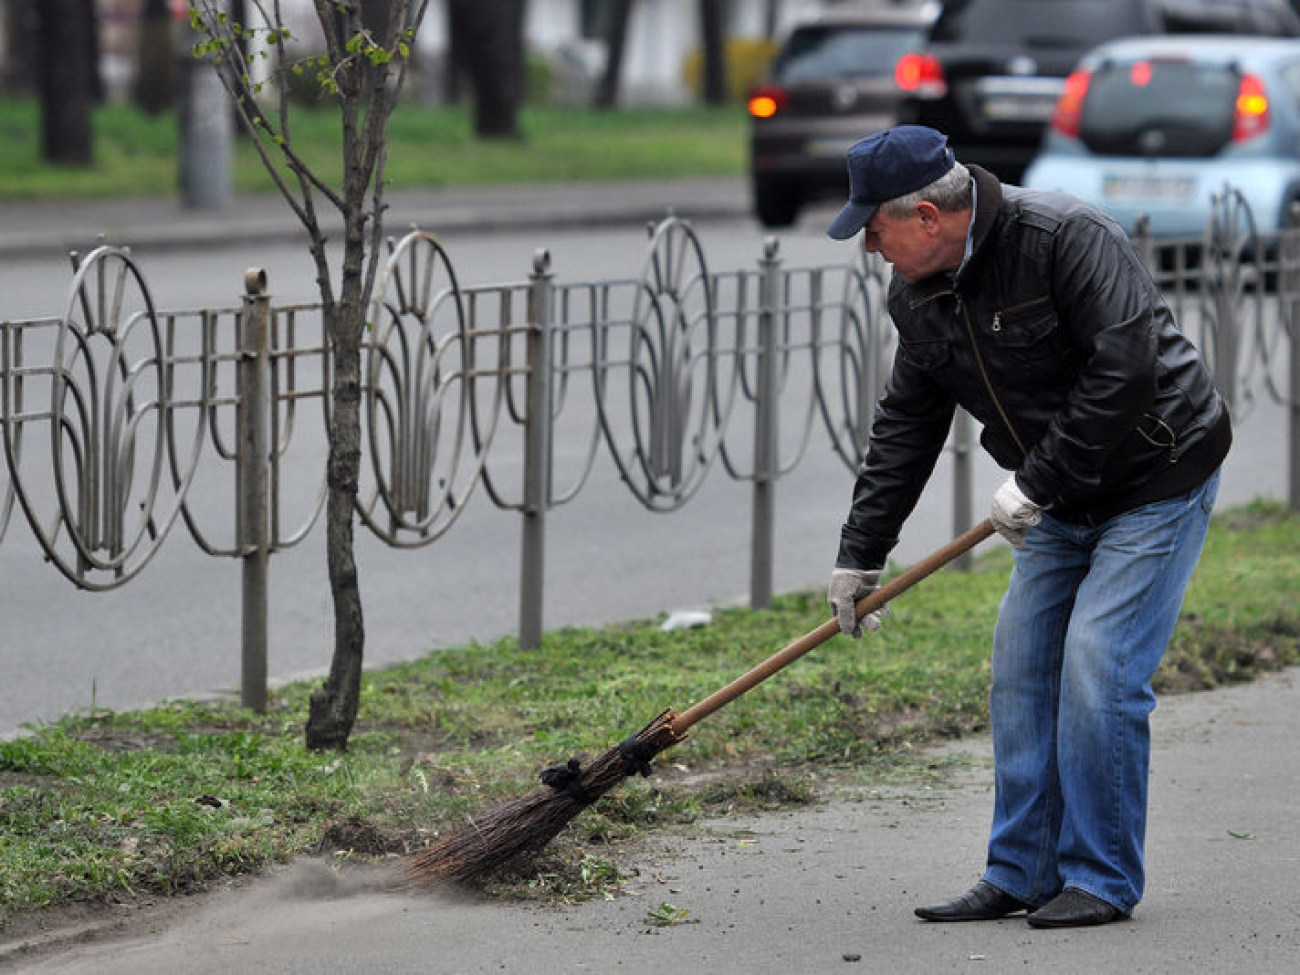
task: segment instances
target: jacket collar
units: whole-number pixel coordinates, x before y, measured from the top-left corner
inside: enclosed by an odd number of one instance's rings
[[[966,267],[980,259],[999,217],[1003,201],[1002,184],[993,174],[975,164],[968,166],[976,185],[976,211],[974,224],[971,258]]]
[[[976,185],[975,200],[976,212],[972,231],[971,254],[960,273],[959,279],[955,281],[946,273],[935,274],[906,288],[910,295],[910,306],[915,307],[928,301],[939,295],[951,293],[960,281],[972,274],[972,267],[981,264],[987,244],[998,221],[1003,201],[1002,184],[993,174],[976,165],[968,165]]]

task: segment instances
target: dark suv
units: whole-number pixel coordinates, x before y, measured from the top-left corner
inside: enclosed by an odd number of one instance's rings
[[[1300,36],[1300,19],[1285,0],[949,0],[933,24],[926,46],[900,60],[895,75],[906,96],[898,107],[899,121],[928,125],[945,132],[960,161],[981,165],[1008,182],[1018,182],[1039,147],[1066,78],[1084,53],[1101,42],[1133,34],[1213,33]]]
[[[804,204],[825,197],[841,200],[848,193],[846,155],[849,146],[872,132],[894,125],[896,108],[902,94],[894,82],[895,66],[903,55],[920,47],[937,10],[937,4],[880,0],[875,3],[845,3],[826,8],[822,13],[793,27],[782,44],[764,82],[750,94],[750,171],[753,209],[761,224],[777,228],[793,224]]]

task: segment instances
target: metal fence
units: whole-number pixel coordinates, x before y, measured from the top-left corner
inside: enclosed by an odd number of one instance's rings
[[[521,518],[519,637],[525,647],[541,641],[547,513],[579,496],[600,456],[611,459],[628,490],[648,510],[669,513],[686,505],[711,475],[751,484],[750,604],[766,608],[772,596],[775,485],[812,449],[831,448],[850,472],[856,469],[895,346],[884,303],[888,267],[873,259],[837,266],[786,267],[775,239],[767,239],[752,268],[712,271],[690,222],[671,215],[649,229],[644,264],[628,278],[568,283],[555,280],[548,252],[538,252],[525,279],[465,286],[437,237],[417,230],[394,242],[374,299],[364,350],[363,479],[357,514],[369,531],[394,549],[430,545],[450,530],[477,492]],[[241,560],[242,569],[242,703],[261,710],[266,698],[267,592],[270,558],[307,538],[324,509],[331,356],[319,304],[273,304],[262,271],[248,272],[243,298],[223,308],[155,309],[143,271],[126,247],[105,245],[73,258],[74,272],[63,309],[48,317],[0,322],[0,418],[6,463],[0,480],[0,544],[15,522],[24,521],[53,565],[76,586],[100,591],[121,586],[140,573],[179,526],[209,555]],[[1290,405],[1290,502],[1300,508],[1300,356],[1295,324],[1300,313],[1300,246],[1295,231],[1261,241],[1240,196],[1226,189],[1202,240],[1161,242],[1139,233],[1138,247],[1240,416],[1261,395]],[[971,524],[969,422],[961,415],[952,435],[955,527]]]

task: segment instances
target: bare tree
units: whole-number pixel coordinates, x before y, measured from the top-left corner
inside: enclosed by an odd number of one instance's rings
[[[633,0],[611,0],[609,18],[605,35],[607,56],[595,100],[595,107],[603,109],[615,108],[618,102],[618,96]]]
[[[192,23],[206,38],[197,52],[211,61],[238,108],[240,118],[280,192],[307,231],[328,336],[333,352],[326,519],[328,573],[334,605],[334,647],[329,676],[312,695],[304,738],[309,749],[345,749],[358,711],[364,646],[362,602],[354,550],[354,527],[361,458],[361,352],[367,312],[377,275],[383,235],[387,126],[408,69],[411,41],[427,10],[428,0],[395,0],[383,6],[382,28],[366,17],[371,4],[356,0],[313,0],[327,52],[306,62],[295,62],[288,49],[291,36],[282,16],[280,0],[247,0],[261,15],[260,39],[278,53],[268,109],[263,111],[260,89],[238,43],[250,28],[233,22],[224,12],[222,0],[191,0]],[[287,72],[309,70],[337,105],[341,127],[342,185],[334,185],[310,168],[294,149]],[[343,252],[336,282],[317,208],[335,208],[343,216]]]
[[[724,18],[725,8],[724,0],[700,0],[699,7],[702,43],[703,81],[703,100],[707,105],[723,105],[727,98],[725,54]]]
[[[176,64],[176,41],[169,0],[145,0],[139,25],[136,66],[133,90],[133,100],[140,109],[148,114],[159,114],[173,107],[178,80]]]
[[[4,0],[5,39],[3,69],[3,88],[9,92],[30,94],[36,90],[39,58],[39,7],[28,0]]]
[[[92,162],[93,144],[91,111],[94,94],[93,63],[88,53],[92,43],[90,32],[92,18],[87,20],[83,0],[45,0],[39,5],[38,24],[38,84],[42,113],[42,156],[46,161],[67,165],[88,165]]]
[[[524,92],[524,26],[527,0],[448,0],[449,34],[453,64],[467,73],[474,97],[474,132],[479,139],[519,139],[518,115]]]
[[[81,44],[79,55],[84,61],[89,80],[90,97],[94,105],[103,104],[106,100],[106,87],[101,66],[101,41],[100,18],[96,0],[81,0],[77,15],[83,22],[84,28],[78,35]]]

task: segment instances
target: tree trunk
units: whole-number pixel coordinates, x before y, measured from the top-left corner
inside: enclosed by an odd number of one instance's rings
[[[388,0],[361,0],[362,16],[367,29],[376,39],[389,36],[391,4]]]
[[[725,62],[724,15],[724,0],[701,0],[699,9],[701,29],[703,73],[703,101],[710,105],[723,105],[727,99]]]
[[[81,36],[82,53],[88,72],[89,94],[93,105],[100,105],[106,101],[106,88],[101,67],[101,51],[100,20],[96,0],[81,0],[79,17],[84,21],[85,28]]]
[[[139,27],[136,70],[132,97],[136,106],[147,114],[157,115],[173,108],[178,80],[176,42],[168,0],[145,0]]]
[[[39,42],[40,52],[38,77],[42,112],[42,158],[50,163],[86,166],[92,162],[91,71],[85,53],[89,45],[87,34],[89,25],[83,16],[83,0],[45,0],[39,6]]]
[[[462,83],[468,72],[467,46],[464,40],[465,30],[462,13],[467,5],[455,2],[447,2],[445,6],[446,35],[448,39],[444,67],[444,97],[447,104],[456,104],[462,99]]]
[[[479,139],[519,139],[518,112],[522,101],[523,85],[522,35],[526,2],[522,0],[448,0],[455,11],[460,40],[464,50],[464,63],[474,95],[474,129]]]
[[[343,124],[344,188],[341,202],[345,226],[340,292],[336,301],[330,301],[326,282],[320,283],[333,353],[332,409],[327,480],[327,565],[335,616],[334,650],[328,680],[311,695],[304,743],[312,750],[345,750],[359,710],[363,669],[365,634],[362,602],[354,548],[354,532],[361,466],[361,356],[376,255],[367,251],[367,225],[373,220],[371,242],[377,246],[382,225],[382,200],[376,199],[373,212],[368,209],[368,192],[382,198],[382,170],[368,169],[362,162],[368,146],[380,141],[392,106],[384,97],[389,74],[386,66],[364,63],[359,71],[344,71],[339,77]],[[398,32],[386,4],[362,3],[361,23],[377,42],[390,49]],[[318,268],[326,268],[325,239],[318,230],[313,239]],[[336,24],[342,44],[355,33],[355,20]],[[370,164],[377,165],[384,155],[380,150]],[[404,16],[408,8],[403,4],[398,12]]]
[[[606,38],[607,57],[595,101],[595,107],[602,109],[611,109],[617,106],[619,89],[631,11],[633,0],[611,0],[610,18]]]
[[[280,109],[244,123],[265,127],[275,138],[253,142],[273,180],[306,229],[332,355],[326,518],[327,567],[335,618],[333,657],[327,679],[310,697],[304,744],[313,750],[345,749],[359,711],[365,636],[354,536],[362,457],[362,387],[361,354],[366,335],[366,314],[377,276],[383,240],[386,131],[409,63],[401,52],[400,27],[416,31],[428,8],[427,0],[392,0],[391,5],[373,0],[314,0],[315,11],[326,42],[330,98],[338,104],[341,136],[342,188],[316,173],[292,150],[287,87],[279,87]],[[240,38],[242,26],[226,16],[220,0],[190,0],[204,33],[224,52]],[[344,221],[341,285],[335,292],[326,237],[317,214],[322,201],[339,212]],[[238,107],[257,100],[242,59],[208,55]],[[267,143],[278,145],[284,155],[276,157]],[[281,166],[297,178],[282,177]]]
[[[361,595],[354,551],[355,505],[358,491],[361,453],[360,432],[361,379],[360,374],[360,348],[364,327],[364,307],[356,293],[359,289],[354,282],[351,296],[344,295],[334,308],[328,324],[334,355],[334,369],[327,483],[328,494],[326,515],[327,565],[335,618],[334,650],[327,682],[311,694],[305,736],[305,745],[312,750],[345,750],[359,710],[365,636]]]
[[[28,0],[5,0],[5,40],[3,84],[4,90],[11,93],[30,94],[38,89],[39,39],[40,30],[39,9]]]

